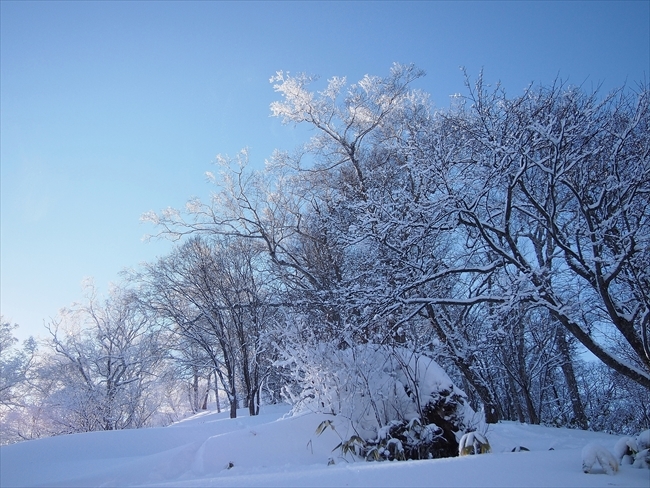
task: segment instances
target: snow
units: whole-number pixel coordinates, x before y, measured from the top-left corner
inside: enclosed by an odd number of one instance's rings
[[[620,464],[633,464],[633,454],[639,451],[638,447],[634,438],[628,436],[624,436],[619,439],[615,445],[613,451],[614,456]]]
[[[640,433],[636,440],[637,446],[639,451],[642,450],[650,448],[650,429],[644,431]]]
[[[600,433],[503,422],[489,427],[487,434],[493,452],[489,454],[423,461],[385,462],[345,461],[334,448],[350,432],[328,429],[318,436],[314,432],[322,421],[328,419],[339,425],[345,425],[335,416],[311,413],[289,416],[289,406],[263,406],[260,416],[229,419],[225,413],[204,413],[165,428],[97,432],[56,437],[24,442],[0,448],[0,486],[177,486],[482,486],[640,487],[650,487],[650,470],[623,465],[615,475],[607,475],[596,464],[590,474],[582,473],[581,450],[587,443],[599,443],[611,452],[619,437]],[[531,451],[510,452],[519,445]],[[331,458],[336,464],[327,466]]]
[[[598,463],[606,474],[613,475],[618,471],[619,467],[618,462],[609,450],[597,443],[590,443],[585,446],[582,451],[583,467],[583,471],[586,473],[591,473],[595,464]]]

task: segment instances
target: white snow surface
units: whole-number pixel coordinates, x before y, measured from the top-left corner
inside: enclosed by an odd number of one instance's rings
[[[594,441],[612,451],[619,437],[606,434],[504,422],[490,426],[487,435],[493,452],[489,454],[423,461],[389,462],[345,461],[333,447],[353,433],[345,430],[346,423],[333,416],[315,413],[289,414],[289,406],[263,406],[260,416],[229,419],[225,413],[207,412],[165,428],[98,432],[61,436],[24,442],[0,448],[0,487],[75,486],[193,486],[353,486],[535,487],[650,487],[650,470],[625,465],[614,475],[607,475],[597,465],[589,475],[582,472],[581,449]],[[319,437],[314,432],[324,419],[332,420],[337,430],[326,429]],[[510,452],[517,446],[527,447],[530,451]],[[336,463],[328,466],[331,457]]]

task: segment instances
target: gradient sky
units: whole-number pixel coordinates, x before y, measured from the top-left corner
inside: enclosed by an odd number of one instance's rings
[[[274,148],[292,149],[306,134],[270,117],[269,104],[277,98],[268,79],[278,70],[318,74],[324,79],[340,74],[355,82],[365,74],[386,75],[393,62],[414,63],[428,73],[416,86],[430,93],[436,106],[447,107],[451,93],[464,93],[461,65],[474,77],[482,67],[487,83],[501,82],[510,95],[519,95],[530,82],[549,84],[557,77],[590,90],[601,84],[604,91],[646,80],[650,74],[650,1],[564,2],[369,2],[79,2],[0,1],[0,12],[1,307],[3,317],[20,325],[19,337],[47,335],[42,326],[62,308],[81,298],[81,281],[92,276],[101,291],[118,278],[119,271],[171,250],[170,242],[142,242],[142,236],[155,230],[138,221],[143,212],[181,206],[192,196],[208,197],[211,188],[204,177],[218,153],[233,154],[249,146],[252,163],[261,165]]]

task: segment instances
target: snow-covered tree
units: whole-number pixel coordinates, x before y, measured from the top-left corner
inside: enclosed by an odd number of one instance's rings
[[[159,226],[160,234],[175,237],[194,233],[238,237],[261,243],[269,259],[266,269],[274,276],[287,309],[314,324],[315,332],[325,343],[337,339],[342,349],[358,343],[396,344],[433,355],[464,383],[470,399],[478,401],[490,423],[504,417],[586,426],[585,410],[576,371],[576,343],[587,348],[608,366],[645,387],[649,388],[648,307],[648,98],[645,86],[636,93],[623,90],[605,98],[560,85],[528,89],[522,97],[509,98],[499,89],[489,92],[480,80],[466,98],[458,97],[449,110],[433,110],[427,96],[411,86],[423,73],[411,66],[394,65],[387,78],[368,76],[349,86],[344,78],[330,78],[322,91],[310,91],[316,78],[279,72],[270,80],[282,99],[271,105],[272,114],[289,123],[306,124],[315,130],[312,138],[294,152],[275,152],[264,172],[248,171],[246,151],[236,159],[218,158],[222,172],[212,180],[219,186],[210,202],[190,201],[184,214],[172,210],[144,216]]]
[[[502,294],[502,302],[523,302],[542,307],[586,348],[608,366],[650,389],[650,310],[647,265],[650,254],[650,216],[648,203],[650,191],[650,102],[647,89],[641,85],[637,93],[621,90],[601,99],[597,93],[587,94],[576,88],[558,85],[528,89],[524,95],[510,99],[500,88],[490,91],[479,80],[468,98],[469,104],[448,117],[464,143],[447,158],[460,172],[472,173],[462,189],[454,194],[459,224],[467,229],[469,237],[466,243],[468,252],[484,252],[493,256],[489,263],[513,284],[517,294]]]
[[[58,426],[58,433],[135,428],[148,425],[162,401],[155,392],[156,379],[163,376],[166,351],[165,340],[161,330],[155,327],[149,315],[131,289],[113,287],[108,298],[100,300],[93,285],[88,283],[86,301],[64,310],[49,325],[51,337],[47,345],[52,352],[39,370],[40,381],[51,383],[44,401],[52,422]]]
[[[4,320],[4,317],[0,317],[0,406],[9,408],[20,404],[18,388],[25,383],[27,376],[34,354],[36,347],[35,341],[31,338],[24,342],[22,349],[17,347],[18,341],[13,334],[13,330],[19,326]]]
[[[229,400],[231,417],[235,418],[242,388],[251,416],[259,412],[260,388],[270,365],[265,358],[263,332],[271,310],[267,305],[267,296],[256,270],[256,259],[259,254],[249,242],[233,239],[207,239],[195,237],[182,244],[169,255],[147,266],[140,278],[143,284],[144,298],[159,317],[167,321],[175,334],[201,351],[193,356],[194,362],[189,366],[198,370],[207,369],[216,373]]]
[[[32,390],[29,380],[34,367],[34,358],[36,350],[36,343],[31,337],[23,343],[22,347],[18,347],[18,339],[14,337],[13,332],[18,326],[0,317],[0,445],[20,439],[20,434],[13,425],[27,403]]]

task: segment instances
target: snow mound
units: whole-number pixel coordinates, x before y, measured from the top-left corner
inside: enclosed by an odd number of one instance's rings
[[[595,443],[590,443],[585,446],[582,451],[583,467],[583,473],[591,473],[596,462],[601,466],[605,473],[612,475],[618,472],[619,464],[613,455],[605,448],[599,444]]]

